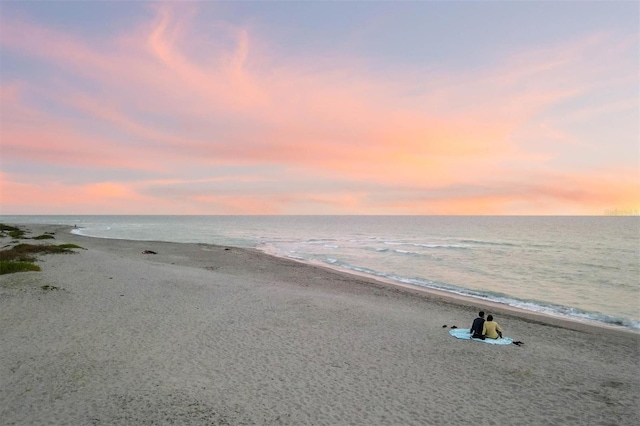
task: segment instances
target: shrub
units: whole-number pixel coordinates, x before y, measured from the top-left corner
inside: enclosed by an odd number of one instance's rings
[[[8,250],[4,250],[0,251],[0,275],[18,272],[31,271],[39,271],[42,269],[37,265],[30,263],[36,260],[34,255],[39,254],[73,253],[72,248],[83,248],[73,244],[63,244],[58,246],[52,245],[43,245],[19,244]]]
[[[86,250],[86,249],[82,247],[75,244],[71,244],[69,243],[67,244],[61,244],[56,247],[58,247],[66,249],[81,249]]]
[[[35,260],[34,254],[41,254],[74,253],[68,248],[52,245],[43,245],[19,244],[8,250],[4,250],[0,251],[0,260],[13,261],[22,261],[31,262]]]
[[[40,271],[41,269],[39,266],[32,263],[19,261],[8,261],[0,260],[0,275],[8,274],[13,273],[31,271]]]
[[[56,238],[52,235],[48,234],[42,234],[44,235],[40,235],[32,238],[35,240],[53,239]]]
[[[15,239],[20,239],[25,237],[25,231],[21,230],[20,228],[0,223],[0,232],[2,233],[2,237],[3,236],[7,235],[4,233],[8,233],[8,235]]]
[[[25,237],[25,232],[21,230],[17,229],[19,230],[15,230],[9,231],[9,236],[10,236],[15,239],[21,239]]]

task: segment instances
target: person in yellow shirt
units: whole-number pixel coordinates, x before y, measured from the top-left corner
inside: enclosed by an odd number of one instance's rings
[[[482,334],[487,338],[495,339],[502,338],[502,329],[498,323],[493,320],[493,315],[488,315],[487,320],[484,322]]]

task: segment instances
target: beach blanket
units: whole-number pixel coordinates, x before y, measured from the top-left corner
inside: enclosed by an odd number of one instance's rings
[[[449,330],[449,334],[454,337],[460,339],[466,340],[470,340],[496,345],[509,345],[513,343],[513,338],[505,337],[497,339],[489,339],[481,340],[483,339],[472,338],[469,329],[463,329],[457,328],[459,329],[453,329]]]

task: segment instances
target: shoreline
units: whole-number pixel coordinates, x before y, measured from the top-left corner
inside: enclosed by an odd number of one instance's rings
[[[450,292],[399,282],[354,271],[348,271],[318,263],[309,262],[305,260],[276,255],[254,248],[229,246],[236,250],[255,251],[274,258],[287,260],[311,267],[324,269],[349,276],[367,279],[376,283],[403,289],[415,294],[424,294],[441,300],[445,303],[450,303],[456,305],[492,311],[507,316],[543,324],[596,334],[609,333],[614,333],[626,336],[640,336],[640,331],[624,326],[604,323],[593,320],[583,320],[566,316],[556,315],[528,310],[493,301],[461,295]],[[74,228],[66,225],[47,225],[41,226],[66,228],[68,233],[77,237],[124,241],[158,243],[185,244],[202,244],[200,243],[182,243],[157,240],[133,240],[122,238],[97,237],[73,233]],[[214,244],[209,244],[213,246],[224,247]],[[28,224],[20,224],[20,226],[28,226]]]
[[[369,425],[480,424],[602,424],[635,425],[640,417],[640,377],[635,373],[640,365],[640,336],[634,333],[573,324],[544,322],[491,307],[506,335],[525,345],[494,345],[455,339],[447,333],[452,327],[467,328],[482,305],[328,268],[273,256],[258,250],[203,244],[104,239],[71,234],[68,226],[19,225],[31,230],[31,236],[55,231],[55,239],[35,243],[53,244],[72,243],[82,246],[71,254],[40,255],[41,272],[24,272],[0,276],[0,410],[0,417],[6,425],[67,424]]]

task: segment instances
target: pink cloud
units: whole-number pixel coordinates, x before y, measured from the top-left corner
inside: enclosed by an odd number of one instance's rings
[[[63,72],[59,86],[46,81],[25,81],[2,86],[1,140],[4,160],[138,170],[158,173],[157,179],[129,183],[97,182],[82,189],[89,200],[102,196],[120,207],[122,199],[141,210],[143,201],[173,211],[161,198],[142,195],[146,187],[203,180],[191,172],[217,166],[254,167],[274,166],[280,171],[269,192],[238,195],[184,194],[190,212],[293,213],[300,211],[432,213],[456,213],[545,212],[555,208],[596,212],[599,205],[610,203],[628,204],[638,201],[637,184],[612,180],[606,186],[598,184],[597,172],[586,170],[567,179],[549,171],[546,162],[563,154],[546,141],[573,143],[576,136],[537,118],[548,108],[593,90],[600,76],[611,74],[617,55],[628,53],[628,42],[605,34],[530,52],[484,69],[445,75],[421,75],[413,71],[398,70],[394,80],[376,74],[357,61],[338,57],[333,64],[317,58],[278,58],[261,44],[250,30],[219,22],[211,24],[216,33],[205,35],[193,27],[194,8],[157,5],[155,18],[113,39],[90,45],[66,34],[23,21],[3,21],[1,48],[33,57]],[[307,194],[289,187],[294,180],[339,179],[347,186],[365,183],[378,187],[419,188],[426,191],[473,184],[497,189],[489,194],[375,204],[375,188],[346,193],[339,187]],[[69,75],[86,77],[95,88],[89,91],[78,89]],[[229,182],[247,182],[246,172],[226,176]],[[34,101],[45,98],[57,108],[39,108]],[[511,192],[500,189],[505,181],[519,182]],[[76,116],[70,119],[57,111],[70,108]],[[65,199],[65,187],[50,187]],[[595,51],[599,64],[589,69]],[[542,180],[545,184],[533,185],[527,179]],[[557,190],[558,182],[573,189]],[[614,46],[613,54],[602,46]]]
[[[92,184],[84,186],[76,186],[72,187],[54,182],[35,184],[16,182],[9,176],[3,175],[0,179],[1,196],[3,200],[2,207],[2,214],[19,214],[25,207],[35,214],[67,214],[89,214],[97,208],[105,214],[114,213],[120,211],[127,211],[127,204],[134,200],[138,201],[138,197],[132,197],[128,188],[120,187],[114,184]]]
[[[26,106],[20,97],[21,89],[15,86],[0,86],[2,108],[0,119],[2,126],[0,134],[2,154],[5,160],[33,162],[43,164],[55,164],[71,166],[102,167],[120,167],[136,169],[153,169],[153,165],[146,161],[148,154],[142,155],[142,150],[134,146],[124,146],[117,141],[82,131],[66,120]]]

